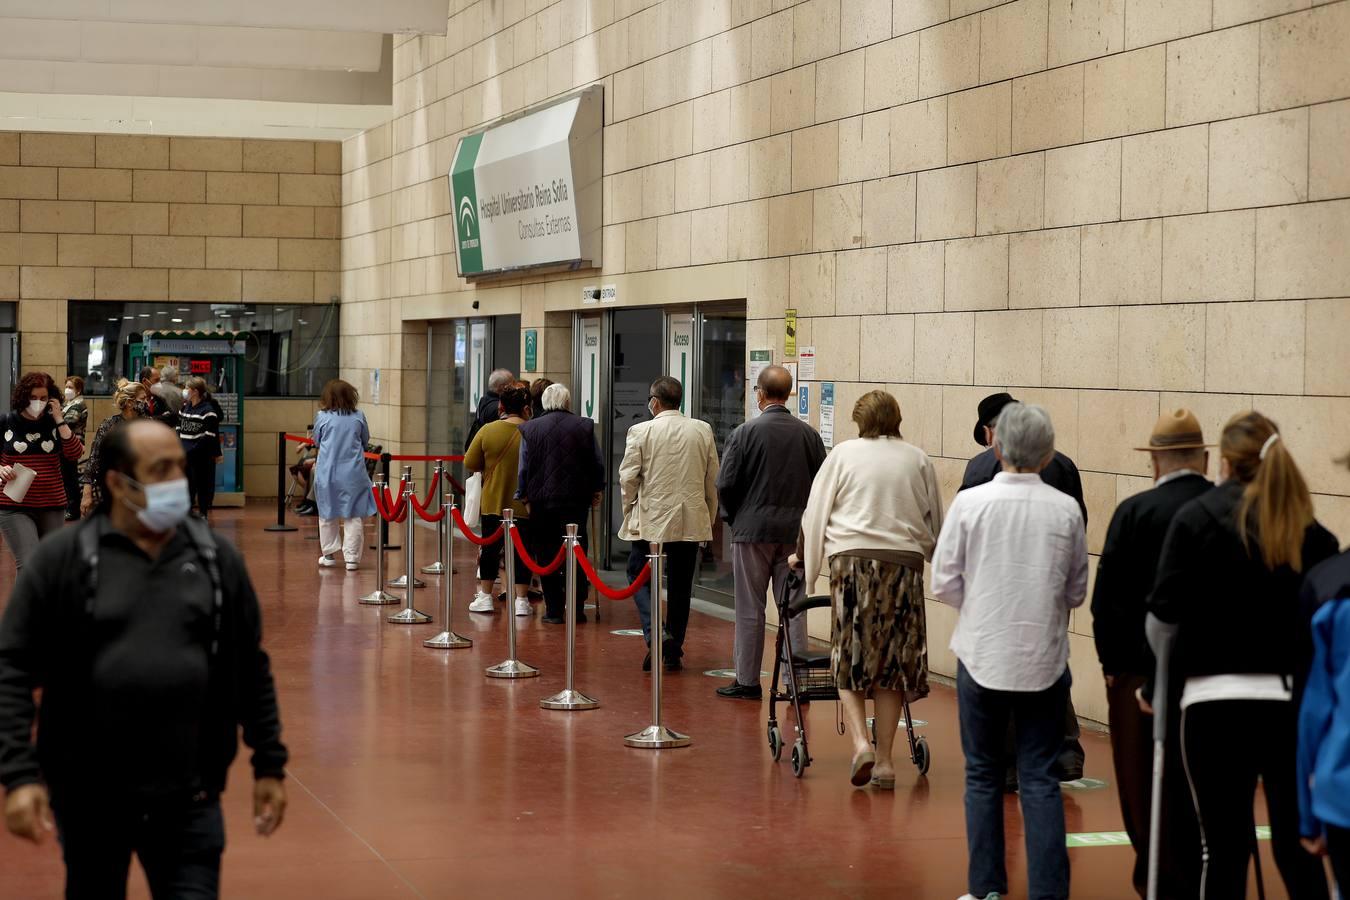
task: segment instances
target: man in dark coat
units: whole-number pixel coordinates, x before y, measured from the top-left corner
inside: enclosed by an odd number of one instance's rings
[[[1147,890],[1152,761],[1152,718],[1141,711],[1136,695],[1156,666],[1144,633],[1147,602],[1168,528],[1181,506],[1213,488],[1204,475],[1209,461],[1198,419],[1189,410],[1179,409],[1164,413],[1155,425],[1147,447],[1136,448],[1151,453],[1155,487],[1124,500],[1114,513],[1099,562],[1092,604],[1095,640],[1107,687],[1111,741],[1123,821],[1136,853],[1132,883],[1142,898]],[[1165,898],[1191,898],[1200,894],[1201,847],[1197,821],[1182,768],[1180,745],[1174,729],[1166,747],[1159,896]]]
[[[737,427],[727,441],[716,486],[723,515],[732,531],[736,621],[734,652],[736,681],[717,690],[719,696],[761,700],[760,675],[765,636],[765,597],[771,579],[777,594],[788,576],[788,558],[794,551],[812,482],[826,455],[820,435],[785,408],[794,388],[790,372],[782,366],[767,366],[760,374],[755,388],[760,416]],[[807,637],[805,616],[793,620],[791,634],[794,648],[805,649]]]
[[[976,443],[987,448],[968,462],[958,491],[991,482],[1002,467],[995,454],[993,440],[997,417],[1004,407],[1015,401],[1010,394],[1003,392],[985,397],[978,405],[978,418],[973,434]],[[1085,529],[1088,517],[1079,473],[1075,464],[1068,456],[1056,450],[1051,460],[1040,473],[1041,480],[1073,498],[1081,510]],[[1066,708],[1064,746],[1059,759],[1061,781],[1073,781],[1082,777],[1085,753],[1080,741],[1080,727],[1070,698]],[[1017,790],[1014,737],[1010,729],[1006,746],[1008,765],[1006,788],[1009,792]]]
[[[515,381],[515,375],[508,369],[496,369],[489,375],[486,392],[478,401],[464,446],[466,450],[472,442],[478,431],[485,425],[499,420],[500,392],[508,385]]]
[[[49,536],[21,572],[0,625],[0,779],[7,791],[5,815],[10,832],[36,842],[54,827],[67,865],[67,898],[124,897],[132,853],[138,855],[154,897],[216,897],[225,838],[220,799],[241,730],[252,754],[254,824],[260,834],[269,835],[280,825],[286,805],[284,770],[287,760],[268,656],[262,647],[259,604],[238,551],[197,520],[189,519],[184,450],[175,432],[154,420],[140,419],[110,431],[101,448],[102,507],[83,522]],[[36,747],[32,738],[35,712],[39,719]],[[40,710],[34,702],[35,689],[41,689]]]
[[[516,498],[528,503],[530,513],[530,532],[534,543],[533,552],[539,565],[546,565],[555,558],[562,544],[566,524],[577,524],[582,548],[587,547],[589,510],[600,502],[604,491],[605,470],[599,445],[595,437],[595,422],[571,413],[571,392],[562,384],[550,384],[540,398],[544,413],[522,425]],[[550,624],[564,624],[565,598],[565,568],[541,578],[546,609],[542,622]],[[576,621],[587,621],[578,597]],[[584,576],[578,572],[577,585],[585,585]]]

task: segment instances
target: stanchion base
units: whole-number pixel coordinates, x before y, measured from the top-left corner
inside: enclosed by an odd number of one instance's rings
[[[686,747],[691,744],[691,737],[671,730],[662,725],[652,725],[639,732],[624,737],[624,744],[628,747],[647,749],[662,749]]]
[[[264,531],[271,532],[291,532],[299,530],[296,526],[281,524],[273,524],[265,526]]]
[[[541,673],[537,669],[516,659],[508,659],[485,670],[486,676],[491,678],[514,679],[537,677]]]
[[[387,617],[387,622],[391,624],[401,624],[412,625],[425,624],[432,621],[431,616],[425,614],[413,608],[406,608],[397,613]]]
[[[556,694],[540,701],[540,706],[545,709],[556,710],[585,710],[594,709],[600,706],[599,702],[576,690],[564,690]]]
[[[388,587],[398,588],[402,589],[407,587],[407,576],[403,575],[386,583]],[[425,583],[419,579],[414,579],[414,588],[425,588]]]
[[[445,631],[432,638],[423,642],[424,647],[436,649],[458,649],[472,647],[473,641],[452,631]]]
[[[400,604],[404,602],[403,598],[392,595],[382,590],[377,589],[369,594],[363,596],[358,599],[358,602],[363,605],[391,605]]]
[[[445,573],[445,569],[443,563],[438,561],[422,567],[419,571],[423,574],[440,575]]]

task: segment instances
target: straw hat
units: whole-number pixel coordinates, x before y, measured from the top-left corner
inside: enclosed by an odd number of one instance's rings
[[[1189,410],[1181,408],[1163,413],[1157,421],[1150,436],[1148,446],[1136,447],[1139,451],[1161,451],[1191,449],[1202,449],[1213,445],[1204,443],[1201,426],[1196,416]]]

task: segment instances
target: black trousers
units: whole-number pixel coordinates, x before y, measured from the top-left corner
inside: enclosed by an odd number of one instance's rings
[[[666,602],[666,617],[664,634],[670,641],[669,659],[680,659],[683,655],[683,648],[690,612],[690,602],[699,546],[698,542],[669,542],[663,544],[665,556]],[[648,646],[651,641],[651,591],[660,587],[649,584],[635,594],[634,599]],[[635,579],[647,562],[650,546],[647,541],[632,541],[627,572],[630,582]]]
[[[1337,884],[1343,896],[1350,896],[1350,829],[1344,829],[1333,826],[1326,826],[1328,854]]]
[[[187,474],[191,501],[196,507],[201,516],[206,517],[212,509],[215,492],[215,478],[216,464],[215,457],[204,451],[195,451],[187,454]]]
[[[66,498],[66,511],[68,515],[78,516],[80,511],[81,497],[81,487],[79,483],[78,463],[61,457],[60,464],[62,477]]]
[[[1136,854],[1132,881],[1140,897],[1146,897],[1149,849],[1153,753],[1153,718],[1140,710],[1135,693],[1146,681],[1140,675],[1116,675],[1107,692],[1111,746],[1123,822]],[[1182,763],[1178,728],[1169,729],[1164,773],[1160,847],[1159,896],[1165,900],[1192,900],[1200,894],[1201,848],[1197,821]],[[1170,723],[1177,722],[1177,712],[1173,713]]]
[[[1291,900],[1327,900],[1328,890],[1322,861],[1303,850],[1300,844],[1296,763],[1298,707],[1290,701],[1233,700],[1195,703],[1181,713],[1181,741],[1186,773],[1194,798],[1204,847],[1203,900],[1228,900],[1245,896],[1251,854],[1255,847],[1253,806],[1258,777],[1263,785],[1272,832],[1272,848],[1276,863]],[[1251,738],[1254,723],[1260,723],[1259,733]]]
[[[223,820],[218,798],[145,805],[80,796],[69,802],[54,798],[53,809],[67,872],[66,900],[121,900],[125,899],[131,857],[134,852],[146,874],[152,896],[156,900],[206,900],[218,897],[220,865],[225,840]]]
[[[505,543],[509,538],[503,533],[503,537],[487,547],[480,547],[478,578],[483,581],[495,581],[501,569]],[[514,562],[514,585],[530,585],[532,574],[516,552]],[[502,525],[501,516],[483,514],[481,518],[480,537],[492,534]],[[523,544],[532,550],[530,520],[517,518],[513,521]],[[509,601],[514,599],[514,594],[507,585],[506,593]]]
[[[550,563],[556,556],[562,544],[567,524],[577,524],[581,548],[588,548],[588,530],[589,508],[584,506],[564,509],[541,509],[532,507],[529,522],[534,542],[530,549],[537,563],[542,566]],[[565,595],[566,563],[556,573],[541,577],[546,616],[560,618],[565,615]],[[583,616],[587,582],[578,562],[572,559],[571,564],[575,567],[577,588],[576,611],[578,618]]]

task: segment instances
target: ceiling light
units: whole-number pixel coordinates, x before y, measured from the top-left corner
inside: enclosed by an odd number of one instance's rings
[[[131,320],[135,318],[135,317],[130,315],[126,315],[122,317],[125,320]]]
[[[155,315],[167,315],[167,311],[161,310],[160,311],[156,311]]]
[[[171,318],[171,322],[174,323],[182,323],[183,319],[175,317],[176,318]]]
[[[117,322],[121,320],[117,317],[111,317],[107,320],[110,322]]]
[[[193,309],[186,307],[180,307],[175,311],[182,312],[191,312]]]
[[[141,313],[137,315],[139,316],[137,317],[144,318],[150,317],[150,313]]]
[[[297,320],[299,325],[307,325],[308,323],[307,321],[303,319],[298,319],[300,320]]]

